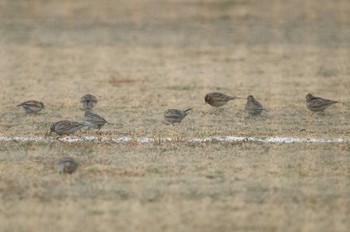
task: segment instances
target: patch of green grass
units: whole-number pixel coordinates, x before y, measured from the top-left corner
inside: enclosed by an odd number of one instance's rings
[[[240,0],[222,0],[217,2],[218,8],[223,11],[227,10],[233,7],[238,4],[242,4],[244,1]]]

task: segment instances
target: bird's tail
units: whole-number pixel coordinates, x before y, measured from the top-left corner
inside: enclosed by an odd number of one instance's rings
[[[192,111],[192,108],[189,108],[183,111],[186,116],[191,109]]]

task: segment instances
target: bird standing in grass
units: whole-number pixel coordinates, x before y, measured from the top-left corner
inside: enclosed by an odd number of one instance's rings
[[[173,109],[169,109],[164,112],[164,119],[167,124],[171,124],[180,123],[188,114],[191,109],[190,107],[189,109],[183,110]]]
[[[71,174],[77,170],[78,164],[73,158],[69,157],[65,157],[61,159],[60,159],[57,165],[57,169],[60,174]]]
[[[107,122],[103,117],[95,113],[93,113],[90,111],[86,111],[84,115],[84,124],[90,128],[97,129],[98,129],[97,132],[107,123],[110,124],[112,123]]]
[[[19,107],[17,106],[22,106],[27,113],[36,113],[40,111],[44,108],[44,104],[42,102],[34,100],[28,100],[30,101],[26,101],[16,106]]]
[[[226,104],[228,101],[236,99],[241,97],[229,96],[222,93],[216,92],[212,92],[207,94],[206,94],[205,98],[205,102],[212,106],[216,107],[220,107]]]
[[[267,111],[260,102],[255,99],[252,95],[249,95],[247,98],[247,103],[246,101],[245,109],[248,113],[249,115],[253,116],[260,115],[263,111]]]
[[[82,104],[84,109],[87,110],[91,110],[97,103],[97,98],[94,96],[90,94],[85,94],[87,95],[82,96],[80,100],[80,101]]]
[[[320,97],[316,97],[311,94],[307,94],[306,97],[306,105],[309,110],[313,112],[316,112],[321,113],[327,108],[331,105],[337,103],[337,101],[325,99]]]
[[[78,122],[72,121],[65,120],[57,122],[56,122],[51,125],[49,134],[51,134],[53,132],[61,136],[62,135],[68,135],[73,134],[80,129],[86,126],[86,125],[83,124]]]

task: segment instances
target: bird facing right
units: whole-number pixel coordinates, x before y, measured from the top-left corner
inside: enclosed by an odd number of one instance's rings
[[[180,123],[188,114],[191,109],[190,107],[189,109],[183,110],[173,109],[169,109],[164,112],[164,119],[167,124],[171,124]]]
[[[36,113],[40,111],[44,108],[44,104],[42,102],[34,100],[31,100],[23,102],[20,104],[16,106],[22,106],[27,113]]]
[[[230,96],[229,96],[225,94],[218,92],[212,92],[207,94],[206,93],[204,100],[205,98],[205,102],[214,107],[220,107],[226,104],[228,101],[233,100],[240,97]]]
[[[98,129],[98,131],[107,123],[108,123],[103,117],[95,113],[93,113],[90,111],[85,111],[84,118],[84,122],[89,128]],[[110,122],[109,124],[111,124]]]
[[[78,164],[73,158],[69,157],[65,157],[61,159],[60,159],[57,165],[57,169],[60,174],[71,174],[77,170]]]
[[[313,112],[317,112],[320,113],[322,112],[331,105],[337,103],[337,101],[325,99],[320,97],[316,97],[311,94],[307,94],[306,97],[306,105],[309,110]]]
[[[73,121],[63,120],[64,121],[59,121],[54,123],[51,125],[49,134],[51,134],[53,132],[61,136],[62,135],[66,135],[73,134],[81,128],[85,127],[86,125],[83,124],[78,122]]]
[[[87,95],[82,96],[80,100],[80,101],[82,104],[84,109],[87,110],[91,110],[97,103],[97,98],[94,96],[90,94],[85,94]]]
[[[252,95],[250,95],[247,97],[247,101],[245,106],[245,110],[252,116],[260,115],[263,111],[267,111],[260,102],[255,99]]]

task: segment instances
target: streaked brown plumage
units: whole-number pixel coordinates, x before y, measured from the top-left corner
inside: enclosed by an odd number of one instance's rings
[[[306,105],[309,110],[315,112],[322,112],[331,105],[337,103],[337,101],[330,100],[319,97],[316,97],[311,94],[307,94],[306,97]]]
[[[245,105],[245,109],[249,114],[253,116],[260,115],[263,111],[267,111],[260,102],[255,99],[252,95],[250,95],[247,97],[247,101]]]
[[[69,157],[65,157],[59,160],[57,165],[57,169],[60,174],[71,174],[77,170],[78,164],[73,158]]]
[[[35,113],[40,111],[44,108],[44,104],[42,102],[34,100],[28,100],[30,101],[26,101],[16,106],[19,107],[17,106],[22,106],[27,113]]]
[[[112,123],[109,123],[101,116],[95,113],[89,112],[91,111],[86,111],[84,115],[84,124],[88,126],[89,128],[98,129],[98,132],[106,123],[110,124]]]
[[[63,120],[64,121],[59,121],[52,124],[50,128],[50,135],[53,131],[54,132],[59,135],[66,135],[73,134],[80,129],[86,126],[86,125],[83,124],[78,122],[73,121]]]
[[[91,110],[97,103],[97,98],[94,96],[90,94],[85,94],[87,95],[82,96],[80,100],[80,101],[82,104],[84,109],[87,110]]]
[[[217,107],[219,107],[225,105],[228,101],[233,100],[240,97],[230,96],[229,96],[225,94],[217,92],[212,92],[207,94],[206,94],[205,98],[205,102],[212,106]]]
[[[171,124],[180,123],[188,114],[191,109],[190,107],[189,109],[183,110],[173,109],[169,109],[164,112],[164,119],[167,124]]]

